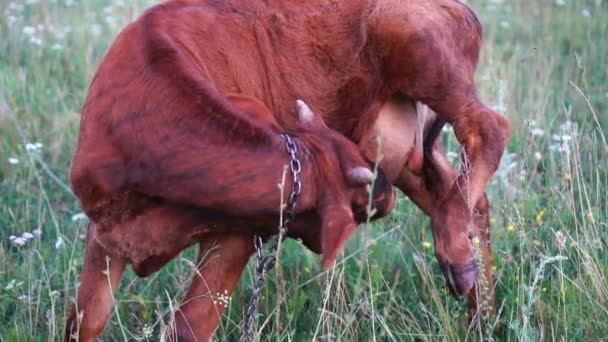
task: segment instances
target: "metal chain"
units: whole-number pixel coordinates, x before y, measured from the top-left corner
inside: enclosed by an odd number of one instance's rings
[[[261,290],[263,289],[267,272],[271,270],[275,265],[279,243],[281,242],[287,232],[288,224],[295,218],[295,208],[302,189],[302,184],[300,179],[301,167],[301,163],[298,157],[298,146],[289,134],[281,134],[285,142],[286,149],[290,159],[289,166],[292,177],[292,188],[283,213],[283,219],[280,228],[280,234],[274,240],[266,255],[264,254],[262,237],[254,235],[254,244],[256,252],[256,277],[250,302],[246,310],[245,317],[239,341],[244,342],[251,341],[251,331],[259,303]]]

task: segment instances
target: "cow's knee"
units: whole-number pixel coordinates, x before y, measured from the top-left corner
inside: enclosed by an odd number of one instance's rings
[[[502,115],[480,104],[474,104],[471,108],[467,110],[454,120],[454,131],[458,140],[464,147],[467,159],[471,161],[482,158],[489,169],[488,171],[492,173],[497,169],[503,152],[510,134],[511,126],[508,120]]]

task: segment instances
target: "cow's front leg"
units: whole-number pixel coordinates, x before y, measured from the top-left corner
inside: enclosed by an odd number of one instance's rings
[[[94,224],[88,227],[86,253],[77,295],[76,304],[72,308],[66,324],[64,341],[95,341],[98,335],[102,332],[110,317],[113,305],[113,293],[119,285],[126,263],[123,259],[108,254],[95,238],[96,233]]]
[[[208,236],[200,243],[198,266],[197,272],[194,276],[188,292],[179,308],[175,313],[174,320],[174,325],[167,334],[167,341],[210,341],[219,324],[222,315],[249,259],[254,252],[254,243],[253,236],[249,234],[235,234],[220,234]]]

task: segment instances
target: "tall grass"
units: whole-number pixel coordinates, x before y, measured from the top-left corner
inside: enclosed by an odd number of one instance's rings
[[[467,328],[463,301],[449,297],[432,251],[429,221],[407,198],[401,198],[391,217],[364,229],[349,242],[343,258],[330,273],[320,273],[318,257],[293,240],[282,246],[280,271],[272,274],[264,291],[260,309],[261,340],[387,340],[477,340],[482,332],[488,340],[601,340],[608,334],[608,254],[605,248],[608,237],[608,40],[608,3],[602,0],[468,1],[485,25],[485,43],[477,78],[483,99],[512,120],[514,133],[502,163],[488,190],[492,205],[492,215],[497,315],[483,322],[481,327]],[[83,240],[86,223],[66,183],[71,154],[76,141],[81,107],[92,72],[120,27],[137,16],[151,2],[96,0],[1,1],[0,6],[0,272],[0,341],[30,341],[59,340],[67,310],[75,294],[83,256]],[[195,250],[191,248],[158,273],[145,280],[128,271],[115,298],[117,306],[102,340],[157,340],[194,271]],[[243,310],[251,292],[252,267],[248,269],[237,292],[233,295],[216,339],[232,341],[238,336]],[[445,142],[452,157],[459,148],[448,129]]]

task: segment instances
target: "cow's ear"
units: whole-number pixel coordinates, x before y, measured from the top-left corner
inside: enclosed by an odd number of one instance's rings
[[[327,126],[324,121],[321,115],[316,115],[310,108],[303,100],[298,99],[296,102],[296,108],[298,113],[299,121],[302,127],[306,130],[316,130],[327,129]]]
[[[341,252],[346,242],[350,236],[356,230],[356,224],[353,218],[352,211],[346,207],[340,208],[333,206],[325,210],[322,214],[321,241],[322,251],[322,266],[324,270],[328,269],[334,265],[337,255]]]

